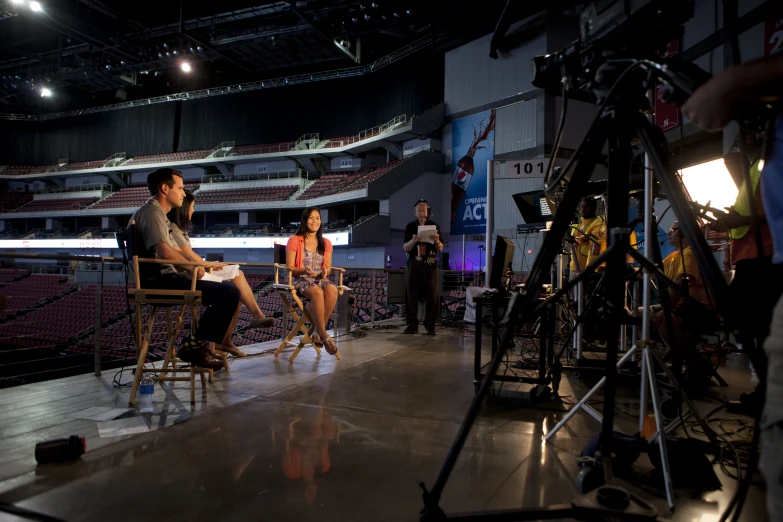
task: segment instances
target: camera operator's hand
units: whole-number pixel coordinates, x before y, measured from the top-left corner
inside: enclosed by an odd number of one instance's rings
[[[730,69],[717,75],[696,90],[682,107],[683,114],[699,127],[709,131],[716,131],[720,130],[733,119],[737,112],[741,94],[735,90]]]

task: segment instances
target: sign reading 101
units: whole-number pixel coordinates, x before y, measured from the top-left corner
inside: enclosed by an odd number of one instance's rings
[[[534,178],[537,177],[544,177],[548,167],[548,159],[533,159],[535,160],[515,161],[507,161],[505,164],[505,177],[523,178],[528,177]]]

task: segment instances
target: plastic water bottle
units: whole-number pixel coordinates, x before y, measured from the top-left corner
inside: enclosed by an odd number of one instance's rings
[[[139,390],[140,398],[139,410],[143,413],[149,413],[153,412],[154,382],[150,374],[145,374],[140,384]]]

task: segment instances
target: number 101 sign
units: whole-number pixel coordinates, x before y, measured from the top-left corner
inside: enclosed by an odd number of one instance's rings
[[[496,162],[495,179],[510,178],[541,178],[545,177],[549,163],[549,158],[543,158],[539,159],[514,161]]]

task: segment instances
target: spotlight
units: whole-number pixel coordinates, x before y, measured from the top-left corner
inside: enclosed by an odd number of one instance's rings
[[[24,0],[12,0],[12,3],[16,4],[20,4],[24,2]]]
[[[41,97],[48,97],[52,96],[52,93],[50,89],[44,87],[44,88],[41,89]]]
[[[159,75],[159,71],[155,71],[154,73],[155,74],[153,75],[157,77]]]
[[[181,66],[181,68],[185,73],[191,72],[192,68],[190,64],[186,62],[183,62]]]
[[[171,52],[167,51],[165,54],[167,57],[170,56],[171,56]]]
[[[174,56],[176,56],[180,53],[176,50],[174,50],[173,53]]]
[[[35,12],[40,12],[42,11],[42,7],[40,3],[36,1],[31,1],[29,4],[31,10]]]
[[[168,49],[168,47],[169,47],[167,43],[163,43],[163,47],[164,49]]]
[[[406,9],[406,13],[407,15],[411,15],[413,14],[411,10],[409,8],[407,11]]]
[[[398,12],[394,12],[393,15],[396,18],[400,18],[401,16]]]
[[[388,21],[388,18],[386,14],[383,14],[381,17],[382,19],[386,21],[387,19]]]
[[[351,19],[353,23],[358,23],[358,19],[354,17],[351,18]]]
[[[120,63],[120,65],[124,65],[123,66],[127,63],[126,62],[121,60]]]
[[[370,15],[366,14],[364,16],[364,20],[367,21],[369,21],[371,19]]]
[[[360,4],[359,6],[360,10],[364,11],[366,8],[364,4]]]
[[[158,58],[162,58],[163,57],[162,53],[158,52],[160,53],[157,53]]]
[[[190,48],[189,46],[189,50],[191,53],[195,52],[195,50],[192,46]]]
[[[372,2],[371,6],[373,9],[377,9],[379,6],[376,2]]]
[[[111,68],[111,65],[107,64],[105,67],[106,70],[111,70],[112,66]]]
[[[199,53],[200,52],[203,50],[201,46],[197,46],[196,49]]]

